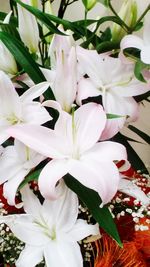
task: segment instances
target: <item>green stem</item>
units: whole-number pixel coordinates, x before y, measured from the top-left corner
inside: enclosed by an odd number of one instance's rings
[[[88,11],[89,10],[85,9],[84,23],[85,29],[85,35],[86,41],[88,39],[87,32],[87,19]]]
[[[150,9],[150,3],[148,6],[139,18],[136,23],[131,29],[131,32],[133,32],[137,26],[145,16]]]

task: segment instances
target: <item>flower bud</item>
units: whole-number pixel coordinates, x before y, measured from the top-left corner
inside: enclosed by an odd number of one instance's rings
[[[0,40],[0,70],[1,70],[7,73],[7,74],[14,75],[18,72],[17,65],[15,60],[13,56],[3,43]]]
[[[17,65],[17,64],[14,57],[13,56],[7,48],[3,43],[4,42],[0,41],[0,70],[1,70],[12,76],[17,74],[16,73],[18,72]],[[3,22],[3,24],[7,24],[9,23],[12,12],[11,10],[6,16]],[[0,26],[0,30],[1,32],[1,28]]]
[[[31,6],[36,7],[34,8],[38,8],[38,0],[31,0]]]
[[[35,53],[38,51],[39,35],[39,31],[37,22],[35,16],[31,14],[31,13],[21,6],[22,5],[17,4],[18,14],[18,19],[19,33],[21,38],[24,43],[29,49],[29,50],[31,53]],[[33,1],[27,0],[22,0],[22,2],[31,6]]]
[[[46,1],[44,6],[45,8],[45,13],[52,14],[53,14],[52,8],[50,0],[47,1],[47,3]],[[49,30],[44,24],[43,26],[43,34],[46,35],[49,31]],[[50,36],[45,37],[46,42],[49,43],[50,43],[52,39],[52,35],[48,35]]]
[[[95,5],[97,2],[97,0],[82,0],[83,3],[87,11],[91,10]]]
[[[124,0],[124,1],[118,14],[121,19],[130,27],[131,27],[136,23],[137,17],[137,4],[135,0]],[[112,29],[112,41],[120,41],[126,33],[123,28],[119,25],[115,23],[114,22]]]

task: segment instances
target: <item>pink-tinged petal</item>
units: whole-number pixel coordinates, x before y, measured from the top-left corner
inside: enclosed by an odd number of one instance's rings
[[[40,68],[46,79],[49,83],[51,88],[52,87],[54,86],[54,84],[56,77],[56,71],[48,69],[42,68]]]
[[[66,154],[70,152],[71,154],[72,152],[73,146],[72,129],[72,116],[66,112],[62,111],[61,111],[59,115],[59,117],[55,125],[55,128],[54,128],[57,133],[62,135],[67,141],[68,147],[66,147]]]
[[[39,154],[33,150],[30,149],[22,143],[16,139],[15,138],[14,145],[14,149],[16,152],[16,156],[17,162],[19,162],[21,167],[29,171],[36,166],[42,161],[46,158],[40,154]]]
[[[48,246],[44,248],[44,254],[46,265],[50,267],[56,267],[60,266],[67,267],[83,267],[83,259],[81,253],[80,248],[78,244],[74,242],[66,242],[62,240],[59,240],[59,242],[51,242]]]
[[[132,118],[133,118],[133,120],[137,119],[139,114],[138,109],[138,105],[136,101],[131,97],[121,97],[118,95],[114,93],[111,93],[107,92],[105,96],[104,98],[103,96],[103,103],[106,113],[113,114],[121,116],[128,116]],[[121,123],[122,126],[122,121],[120,120],[118,120],[118,123]]]
[[[140,95],[145,93],[150,90],[150,83],[145,83],[141,82],[135,78],[133,78],[132,81],[131,81],[127,84],[123,86],[115,86],[112,90],[119,96],[126,97],[130,97]],[[149,46],[149,50],[150,52],[150,48]]]
[[[63,159],[65,160],[51,160],[43,169],[40,174],[38,182],[40,193],[47,199],[54,200],[58,198],[58,194],[56,190],[56,185],[59,180],[65,175],[68,173],[71,163],[70,161]]]
[[[47,110],[38,102],[31,102],[28,104],[23,105],[22,110],[23,123],[26,123],[36,125],[44,124],[46,122],[50,120],[52,120],[52,118],[49,114]]]
[[[119,174],[118,170],[114,163],[108,161],[107,159],[107,162],[94,161],[89,158],[88,159],[79,161],[74,161],[74,164],[69,172],[72,176],[76,178],[81,183],[85,186],[98,192],[99,196],[101,197],[102,201],[104,204],[108,202],[112,199],[116,192],[118,187],[120,177]]]
[[[21,171],[22,169],[22,167],[18,159],[18,156],[15,150],[14,146],[9,146],[4,149],[3,153],[0,158],[0,167],[1,165],[0,172],[0,184],[4,183],[6,181],[11,179],[17,175],[17,173]]]
[[[37,22],[35,17],[31,13],[21,6],[22,5],[17,4],[18,18],[18,28],[20,36],[23,42],[29,49],[31,53],[35,53],[39,50],[38,46],[39,40],[39,31]],[[30,5],[30,1],[28,1],[29,6]],[[25,2],[27,1],[22,1]]]
[[[120,181],[118,190],[124,193],[133,197],[142,202],[143,205],[148,205],[150,204],[150,200],[142,190],[133,182],[126,179],[122,178]]]
[[[150,26],[150,17],[149,12],[148,12],[145,17],[144,24],[143,35],[144,43],[146,46],[150,46],[150,36],[149,32]],[[149,55],[150,54],[146,55],[149,56]]]
[[[136,48],[141,50],[142,49],[144,44],[143,40],[139,37],[134,35],[129,35],[125,36],[122,40],[120,44],[121,50],[123,50],[130,47]]]
[[[124,103],[124,112],[125,112],[128,117],[129,115],[128,121],[136,121],[138,119],[139,115],[139,104],[133,99],[135,98],[130,97],[126,97],[126,99],[125,97],[123,101]]]
[[[146,64],[150,64],[150,43],[148,46],[144,46],[141,51],[141,55],[140,53],[141,57],[141,60]]]
[[[8,131],[6,131],[8,127],[6,126],[2,127],[4,126],[0,127],[0,144],[4,143],[10,136],[7,132]]]
[[[42,228],[39,227],[38,223],[36,223],[36,221],[33,220],[36,219],[32,216],[25,214],[21,214],[17,215],[15,214],[16,215],[0,216],[0,223],[4,223],[7,224],[15,236],[22,241],[29,245],[38,247],[42,246],[46,246],[50,239],[49,238],[44,232]]]
[[[96,87],[100,87],[102,85],[101,78],[103,76],[107,74],[103,73],[106,71],[102,68],[102,65],[103,57],[102,57],[98,54],[96,50],[88,50],[81,47],[77,46],[77,50],[76,48],[77,53],[77,57],[79,64],[81,67],[82,70],[83,68],[84,73],[88,74],[88,76],[89,76]]]
[[[71,242],[71,240],[75,241],[79,241],[91,235],[98,235],[100,234],[99,230],[99,226],[97,223],[96,225],[86,224],[88,223],[84,220],[78,219],[76,223],[71,231],[69,231],[69,237]]]
[[[61,105],[63,110],[70,112],[71,108],[76,96],[77,87],[76,66],[77,62],[75,49],[73,46],[71,49],[68,57],[65,57],[61,50],[59,57],[57,59],[56,77],[54,85],[52,88],[53,91],[56,99]]]
[[[77,150],[81,153],[82,153],[93,146],[98,140],[105,126],[106,122],[106,115],[101,105],[94,103],[87,103],[89,104],[82,105],[79,109],[75,111],[74,116],[74,127],[75,135],[76,141],[75,139]]]
[[[78,200],[77,195],[66,186],[63,180],[61,180],[56,188],[59,198],[55,200],[49,201],[51,200],[45,200],[43,206],[43,211],[45,211],[45,213],[50,210],[48,223],[50,227],[50,229],[52,224],[57,225],[57,230],[60,231],[66,232],[70,231],[75,224],[78,216]]]
[[[33,86],[29,89],[24,92],[26,93],[23,93],[20,97],[20,98],[23,103],[27,103],[40,96],[47,90],[50,85],[50,83],[48,82],[42,82],[38,84],[34,86]]]
[[[64,158],[64,156],[66,152],[66,146],[67,148],[66,142],[61,135],[62,134],[58,135],[52,130],[42,126],[32,125],[27,125],[24,124],[15,126],[9,128],[7,132],[12,136],[16,138],[29,147],[34,150],[43,155],[47,157],[54,158]]]
[[[85,79],[87,78],[83,78],[79,81],[78,86],[77,98],[76,101],[78,105],[81,105],[82,104],[82,100],[89,98],[87,97],[99,96],[101,93],[101,91],[97,89],[90,79],[89,78]]]
[[[21,171],[16,174],[13,178],[7,181],[4,185],[3,190],[4,188],[4,193],[3,193],[5,198],[6,198],[9,205],[13,205],[17,204],[15,202],[15,198],[17,191],[18,188],[20,184],[28,173],[30,171],[26,170],[22,169]]]
[[[1,64],[0,66],[1,70],[5,72],[6,73],[10,74],[10,76],[15,75],[18,71],[16,62],[13,56],[1,40],[0,43],[0,60]]]
[[[120,117],[122,118],[109,119],[108,118],[104,129],[100,137],[101,142],[103,140],[107,140],[111,138],[117,134],[123,127],[126,120],[126,118],[124,117]]]
[[[19,97],[13,85],[13,84],[9,78],[4,72],[0,71],[0,113],[3,118],[3,116],[8,117],[6,116],[10,117],[10,115],[15,115],[19,117],[20,117],[21,113],[21,105]]]
[[[48,101],[44,101],[42,104],[42,106],[46,107],[50,107],[56,110],[60,113],[62,110],[61,106],[57,101],[51,100],[46,100]]]
[[[121,144],[116,142],[108,141],[103,141],[105,142],[100,142],[95,144],[91,149],[83,154],[82,157],[83,160],[87,160],[87,159],[92,161],[92,160],[100,162],[110,162],[123,160],[127,160],[127,155],[126,148]]]
[[[43,257],[43,249],[41,247],[37,247],[33,246],[35,247],[28,245],[25,246],[25,247],[20,254],[20,255],[16,262],[16,266],[19,267],[23,267],[27,266],[30,267],[34,267],[39,263],[42,261]]]
[[[31,190],[30,190],[28,185],[24,186],[21,190],[22,202],[23,200],[23,205],[25,212],[36,217],[40,216],[40,211],[42,207],[42,206],[39,201],[39,200]]]

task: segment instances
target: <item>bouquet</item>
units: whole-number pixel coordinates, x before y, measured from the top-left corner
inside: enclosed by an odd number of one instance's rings
[[[130,144],[134,140],[122,133],[123,126],[128,128],[139,136],[145,143],[150,144],[150,137],[145,133],[131,124],[138,119],[140,112],[139,106],[146,102],[149,103],[150,89],[150,40],[149,36],[150,18],[150,1],[122,0],[119,9],[114,4],[118,1],[104,0],[61,0],[58,4],[57,0],[10,0],[10,10],[8,14],[0,12],[0,160],[0,248],[1,266],[32,267],[36,266],[59,267],[109,267],[113,266],[128,267],[150,266],[150,252],[149,247],[150,241],[149,176],[147,168]],[[84,7],[84,17],[77,21],[70,21],[65,15],[67,10],[75,4]],[[94,19],[90,19],[90,11],[95,6],[101,6],[105,10],[104,15]],[[57,11],[52,10],[55,4]]]

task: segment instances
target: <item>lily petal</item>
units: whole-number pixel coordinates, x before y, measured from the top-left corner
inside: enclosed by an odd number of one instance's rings
[[[14,176],[19,172],[21,171],[22,167],[20,164],[20,162],[18,160],[18,156],[13,146],[9,146],[5,148],[2,155],[0,159],[0,166],[1,164],[0,173],[0,184],[1,184],[10,179]]]
[[[144,44],[143,40],[139,37],[134,35],[126,35],[122,40],[120,44],[121,50],[123,50],[130,47],[136,48],[141,50],[142,49]]]
[[[25,103],[27,103],[40,96],[47,90],[50,85],[49,82],[42,82],[38,84],[34,86],[33,86],[29,89],[24,92],[20,97],[21,101]]]
[[[6,126],[1,126],[0,129],[0,144],[4,143],[10,136],[7,132],[6,130],[9,128]]]
[[[121,144],[116,142],[108,141],[100,142],[95,144],[90,150],[86,152],[82,155],[82,159],[84,160],[88,159],[92,161],[92,160],[100,162],[110,162],[123,160],[127,160],[127,155],[126,148]]]
[[[52,118],[48,112],[39,102],[33,101],[29,103],[24,105],[24,102],[23,105],[22,109],[23,117],[23,123],[32,124],[38,125],[46,123],[48,121],[52,120]]]
[[[94,103],[89,103],[87,104],[82,106],[75,112],[74,117],[74,121],[76,136],[76,143],[77,147],[79,147],[81,153],[87,150],[95,144],[98,140],[105,126],[106,122],[106,115],[101,105]]]
[[[20,214],[18,215],[14,214],[16,215],[0,216],[0,223],[6,223],[17,238],[26,243],[29,245],[37,247],[43,246],[49,243],[49,237],[45,235],[44,231],[37,226],[35,221],[33,224],[34,217],[31,216],[26,214]]]
[[[69,233],[70,238],[71,236],[71,240],[78,241],[79,241],[91,235],[98,235],[100,234],[99,229],[99,228],[98,224],[94,225],[88,224],[87,223],[85,220],[79,219],[78,219],[75,225],[71,231]]]
[[[43,251],[41,247],[34,247],[34,250],[32,246],[28,245],[26,245],[24,249],[22,251],[17,261],[16,262],[16,266],[19,267],[23,267],[27,266],[30,267],[34,267],[39,263],[42,261],[43,257]]]
[[[46,213],[49,209],[51,212],[49,215],[50,219],[49,222],[50,228],[53,223],[57,224],[58,231],[68,232],[74,226],[76,222],[76,218],[78,217],[78,199],[76,194],[68,188],[62,180],[56,188],[57,192],[58,192],[59,198],[53,201],[45,200],[43,205],[43,209]],[[53,214],[53,216],[50,215]]]
[[[37,215],[38,217],[40,213],[39,213],[42,206],[39,201],[38,199],[32,191],[30,190],[28,185],[24,186],[21,190],[21,193],[22,197],[23,205],[25,212],[32,215],[36,217]]]
[[[91,79],[95,86],[99,88],[102,84],[101,79],[101,77],[105,75],[106,76],[105,72],[102,67],[101,64],[103,57],[98,54],[96,50],[88,50],[81,47],[77,46],[77,50],[76,48],[77,54],[77,58],[81,67],[84,71]],[[86,88],[85,89],[86,91]]]
[[[65,160],[51,160],[43,169],[40,174],[38,182],[40,191],[43,196],[47,199],[55,200],[58,196],[57,192],[55,187],[57,182],[65,175],[67,174],[70,167],[71,162],[67,160],[63,159]]]
[[[146,64],[150,64],[150,43],[148,46],[144,46],[141,51],[141,60]]]
[[[102,163],[95,161],[96,162],[89,160],[86,159],[86,161],[82,161],[76,160],[73,165],[69,172],[69,173],[85,186],[94,190],[99,194],[104,204],[108,202],[112,199],[116,192],[118,188],[118,184],[120,179],[119,175],[118,170],[114,163],[110,162],[102,162]]]
[[[29,49],[31,53],[36,53],[38,50],[39,35],[39,31],[36,19],[31,13],[21,6],[22,5],[17,4],[18,15],[19,27],[19,33],[21,37],[22,40]],[[22,1],[30,5],[30,1],[24,0]],[[31,29],[31,25],[32,27],[32,32]]]
[[[53,242],[53,244],[51,244],[44,249],[44,254],[47,267],[52,267],[50,266],[56,267],[60,266],[67,267],[83,267],[83,260],[81,254],[80,248],[78,244],[76,243],[68,242],[59,241],[59,243],[58,244]]]
[[[28,174],[28,170],[21,170],[21,171],[17,173],[14,177],[15,178],[13,178],[9,180],[5,183],[3,188],[4,192],[4,194],[3,192],[5,198],[6,198],[9,205],[14,205],[14,207],[16,203],[15,202],[15,198],[17,190],[20,184],[23,180],[26,175]],[[7,180],[8,178],[6,174]]]
[[[29,147],[41,154],[47,157],[56,158],[64,158],[65,150],[65,144],[66,142],[61,135],[59,136],[52,130],[42,126],[33,125],[29,125],[21,125],[10,127],[7,131],[10,135],[16,138],[25,144]]]
[[[101,93],[101,91],[97,89],[89,78],[83,78],[79,81],[78,86],[77,98],[76,100],[78,105],[81,105],[82,104],[82,100],[89,98],[87,97],[99,96]]]
[[[19,97],[11,81],[7,75],[4,72],[0,71],[0,114],[4,114],[6,116],[10,116],[10,114],[14,114],[18,116],[18,118],[21,114],[21,106]]]

